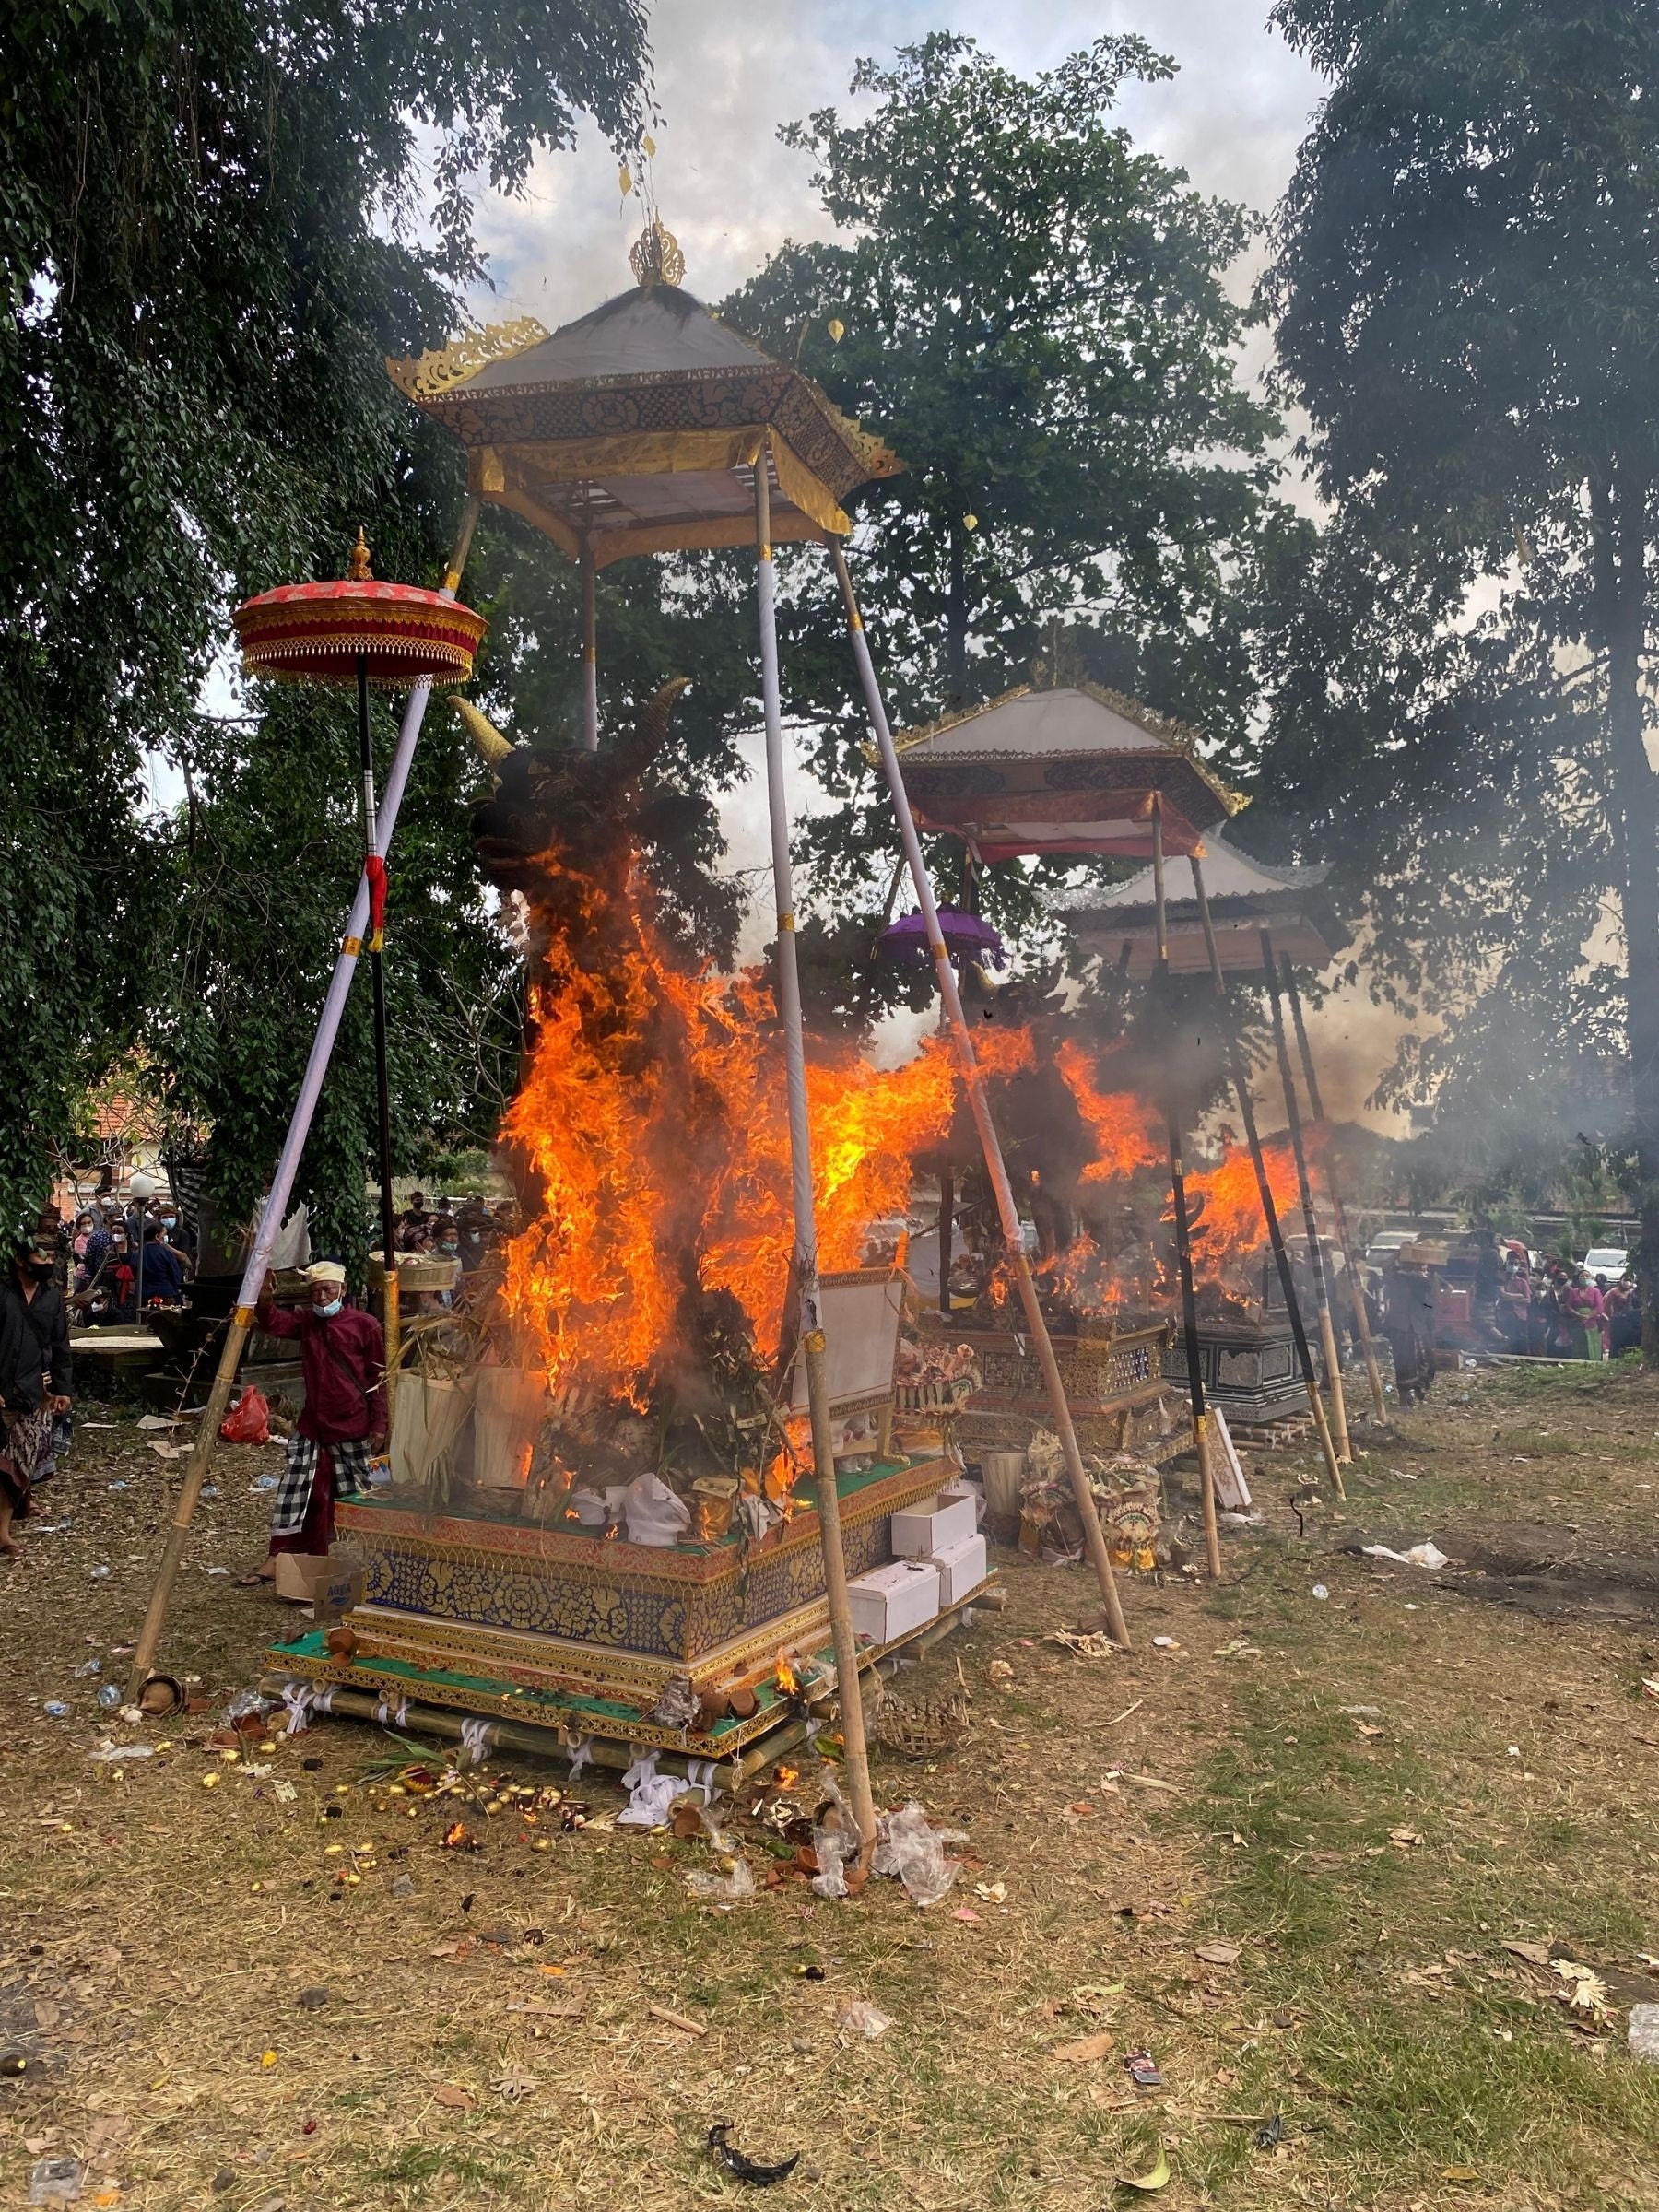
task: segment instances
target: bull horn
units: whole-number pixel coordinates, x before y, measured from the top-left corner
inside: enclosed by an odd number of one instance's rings
[[[448,696],[449,704],[465,726],[481,759],[493,769],[498,769],[517,749],[471,701],[452,691]]]

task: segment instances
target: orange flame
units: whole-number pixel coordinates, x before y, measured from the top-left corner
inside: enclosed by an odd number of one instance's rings
[[[541,1017],[523,1085],[502,1126],[543,1186],[541,1213],[508,1248],[505,1292],[510,1310],[533,1334],[556,1392],[584,1382],[641,1401],[652,1372],[678,1345],[683,1303],[694,1291],[727,1290],[745,1311],[763,1358],[776,1350],[793,1241],[787,1112],[782,1045],[770,993],[756,971],[728,981],[688,964],[657,931],[631,886],[623,912],[596,888],[566,877],[592,935],[569,931],[547,946],[536,999]],[[869,1224],[909,1200],[912,1154],[947,1131],[954,1104],[948,1053],[933,1039],[915,1061],[878,1071],[846,1050],[818,1058],[806,1071],[820,1265],[830,1270],[857,1265]]]
[[[1223,1267],[1261,1245],[1266,1235],[1253,1166],[1247,1147],[1228,1145],[1221,1163],[1187,1178],[1189,1218],[1196,1217],[1193,1243],[1195,1272],[1203,1280],[1216,1277]],[[1293,1153],[1284,1141],[1264,1146],[1264,1160],[1276,1209],[1282,1222],[1300,1200]]]
[[[783,1696],[794,1696],[799,1688],[798,1677],[787,1654],[781,1650],[777,1656],[775,1677],[778,1689]]]
[[[1083,1170],[1083,1182],[1100,1182],[1134,1172],[1167,1158],[1167,1135],[1149,1103],[1134,1092],[1100,1090],[1088,1054],[1073,1040],[1065,1040],[1055,1052],[1055,1063],[1096,1145],[1096,1158]]]

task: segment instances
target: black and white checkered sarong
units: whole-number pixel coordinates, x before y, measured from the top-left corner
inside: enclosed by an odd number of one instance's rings
[[[286,1470],[274,1499],[271,1533],[275,1536],[294,1535],[301,1531],[310,1504],[322,1451],[326,1449],[332,1461],[335,1497],[356,1498],[365,1494],[371,1454],[366,1438],[319,1445],[317,1441],[296,1434],[288,1441]]]

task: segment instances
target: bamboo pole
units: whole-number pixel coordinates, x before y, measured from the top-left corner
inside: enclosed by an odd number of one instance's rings
[[[1183,1337],[1193,1430],[1197,1461],[1207,1574],[1215,1581],[1222,1574],[1218,1526],[1198,1333],[1189,1220],[1186,1206],[1182,1122],[1174,1069],[1169,1070],[1165,1080],[1165,1107]],[[1170,981],[1161,795],[1155,792],[1152,800],[1152,849],[1157,956],[1154,983],[1155,1000],[1166,1003]]]
[[[128,1686],[129,1699],[135,1699],[153,1665],[187,1535],[209,1468],[278,1231],[287,1214],[300,1159],[341,1022],[370,916],[370,887],[367,870],[360,876],[283,1147],[269,1187],[182,1480],[135,1653]],[[430,691],[429,680],[422,678],[409,695],[375,822],[374,852],[384,860],[398,817]],[[481,505],[476,493],[467,497],[441,596],[455,598]]]
[[[595,564],[590,537],[583,535],[579,555],[582,629],[582,633],[581,738],[582,747],[590,752],[598,750],[599,734],[597,683]]]
[[[808,1402],[817,1499],[850,1795],[861,1840],[861,1864],[867,1865],[876,1840],[877,1818],[869,1773],[855,1636],[851,1613],[833,1449],[825,1331],[822,1323],[805,1053],[785,783],[770,504],[770,440],[763,438],[754,465],[759,612],[769,821],[777,922],[777,1001],[785,1050],[794,1240],[794,1272]]]
[[[1322,1163],[1362,1355],[1377,1419],[1386,1420],[1383,1390],[1362,1288],[1356,1269],[1354,1253],[1332,1146],[1330,1127],[1324,1109],[1295,971],[1288,955],[1280,955],[1280,970],[1290,1008],[1313,1122],[1325,1131],[1325,1145]]]
[[[1091,1483],[1083,1463],[1061,1374],[1026,1253],[1018,1211],[949,956],[941,935],[937,909],[844,554],[840,545],[832,543],[832,556],[866,705],[917,900],[924,922],[939,992],[992,1187],[1016,1288],[1039,1362],[1082,1527],[1085,1547],[1099,1583],[1110,1637],[1125,1649],[1131,1641]]]
[[[1295,1287],[1294,1275],[1265,1165],[1247,1075],[1226,995],[1225,979],[1198,854],[1190,859],[1194,889],[1217,1002],[1217,1014],[1227,1047],[1234,1092],[1254,1169],[1260,1203],[1291,1328],[1293,1342],[1324,1462],[1335,1490],[1341,1496],[1344,1483],[1317,1382],[1312,1352]]]
[[[1337,1355],[1297,1093],[1288,1045],[1277,971],[1273,954],[1271,932],[1264,928],[1259,932],[1278,1066],[1286,1100],[1288,1124],[1295,1160],[1330,1400],[1330,1423],[1339,1463],[1351,1461],[1340,1364]]]

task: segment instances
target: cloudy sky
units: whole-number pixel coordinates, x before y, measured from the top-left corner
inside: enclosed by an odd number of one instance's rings
[[[778,125],[830,104],[845,108],[853,64],[942,28],[969,32],[1001,61],[1025,74],[1046,67],[1105,31],[1136,31],[1180,65],[1172,83],[1129,88],[1121,113],[1137,138],[1187,169],[1200,187],[1266,210],[1281,191],[1319,85],[1265,23],[1267,0],[661,0],[652,12],[658,99],[664,116],[654,170],[659,204],[687,254],[688,288],[715,300],[754,273],[784,238],[822,235],[827,228],[809,185],[809,161],[777,144]],[[614,159],[594,132],[572,153],[542,161],[526,196],[491,206],[484,229],[494,258],[495,292],[476,301],[483,320],[528,312],[551,327],[627,285],[626,250],[640,227],[637,201],[620,205]]]
[[[1200,188],[1268,212],[1282,191],[1321,86],[1265,24],[1267,0],[658,0],[652,18],[661,124],[653,176],[663,216],[687,254],[688,288],[716,300],[754,273],[784,240],[829,233],[809,182],[810,160],[778,145],[778,125],[828,105],[853,112],[846,91],[853,65],[944,27],[971,34],[1002,63],[1026,74],[1052,65],[1105,31],[1136,31],[1179,65],[1171,82],[1128,88],[1120,114],[1137,140],[1186,169]],[[523,197],[488,203],[482,226],[495,280],[473,302],[483,322],[530,312],[551,328],[628,286],[627,249],[641,226],[638,200],[620,201],[613,153],[591,129],[572,153],[543,160]],[[1392,1030],[1357,993],[1327,1002],[1317,1021],[1333,1112],[1356,1114],[1392,1049]],[[761,794],[754,775],[724,809],[732,866],[755,866],[765,857]],[[902,1056],[911,1042],[902,1024],[881,1041],[885,1056]],[[756,953],[768,932],[759,912],[746,953]],[[793,794],[797,812],[817,796],[798,779]]]

